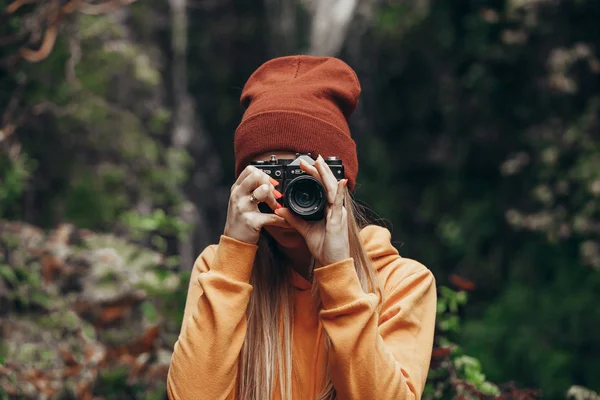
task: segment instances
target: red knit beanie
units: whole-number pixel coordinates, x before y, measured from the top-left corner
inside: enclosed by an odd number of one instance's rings
[[[241,122],[236,130],[234,144],[236,163],[236,177],[256,156],[273,151],[285,151],[301,153],[311,153],[314,159],[320,154],[323,158],[335,155],[342,160],[349,188],[353,190],[358,170],[358,163],[355,143],[351,137],[348,125],[348,119],[356,108],[361,90],[356,74],[347,64],[337,58],[306,56],[302,55],[278,58],[268,61],[257,69],[248,80],[241,95],[241,103],[246,109]]]

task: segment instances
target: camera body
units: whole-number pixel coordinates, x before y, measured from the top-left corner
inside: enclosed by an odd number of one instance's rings
[[[306,154],[296,153],[296,159],[279,159],[273,154],[269,160],[250,162],[253,166],[261,170],[279,183],[277,189],[284,195],[278,202],[305,220],[314,221],[324,218],[327,201],[326,191],[321,182],[308,174],[300,168],[300,161],[303,160],[313,166],[315,162],[310,153]],[[337,157],[327,157],[325,161],[338,181],[344,178],[344,168],[341,160]],[[259,203],[259,210],[264,213],[273,213],[266,203]]]

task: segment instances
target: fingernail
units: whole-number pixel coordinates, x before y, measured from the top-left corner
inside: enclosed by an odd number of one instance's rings
[[[272,185],[275,186],[279,185],[279,182],[276,180],[270,177],[269,180]]]
[[[276,203],[276,210],[283,208],[283,207],[280,203]]]
[[[273,192],[276,199],[279,199],[284,196],[277,190],[275,188]]]
[[[324,161],[323,157],[319,154],[317,160],[317,161],[322,162]]]
[[[344,188],[346,185],[347,187],[348,179],[344,179],[343,184]]]

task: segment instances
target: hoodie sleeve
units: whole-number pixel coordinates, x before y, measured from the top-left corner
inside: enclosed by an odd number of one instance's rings
[[[205,399],[209,400],[230,399],[234,396],[237,371],[237,362],[246,333],[246,311],[252,290],[249,280],[256,252],[257,246],[241,242],[225,236],[221,236],[219,246],[208,246],[198,258],[192,271],[181,330],[178,340],[175,344],[167,379],[167,392],[170,400]]]
[[[414,261],[395,256],[387,257],[377,267],[386,271],[383,304],[378,312],[378,295],[363,291],[356,273],[354,261],[349,259],[314,270],[323,306],[320,317],[331,343],[329,354],[329,364],[332,382],[340,399],[420,399],[426,382],[433,344],[437,297],[434,277],[426,267]]]

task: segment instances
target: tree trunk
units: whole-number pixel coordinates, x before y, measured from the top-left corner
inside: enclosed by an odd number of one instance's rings
[[[312,17],[310,43],[310,54],[321,56],[334,56],[338,55],[344,44],[349,26],[354,16],[359,0],[323,0],[314,2],[305,0],[312,12]]]
[[[194,132],[194,113],[192,100],[187,90],[188,85],[186,60],[188,43],[187,38],[188,25],[187,12],[187,0],[169,0],[171,15],[171,25],[172,29],[171,44],[172,57],[171,66],[171,85],[173,104],[172,146],[178,149],[187,149],[191,143]],[[185,193],[182,193],[185,201],[179,216],[187,223],[191,225],[195,231],[201,231],[200,236],[209,236],[204,230],[202,212],[195,204],[189,201]],[[179,238],[178,249],[180,260],[181,269],[190,268],[193,264],[196,253],[194,242],[194,232],[187,232]]]
[[[229,192],[228,187],[222,187],[221,179],[223,174],[221,160],[199,116],[195,112],[195,105],[192,97],[188,91],[187,61],[188,43],[188,0],[169,0],[171,12],[172,40],[171,39],[172,57],[171,63],[173,110],[174,115],[172,141],[174,147],[187,150],[193,161],[190,173],[190,178],[181,190],[187,200],[179,216],[193,227],[193,231],[185,235],[179,242],[180,265],[184,268],[190,268],[199,252],[206,246],[218,239],[223,227],[220,223],[224,205],[227,201]]]

